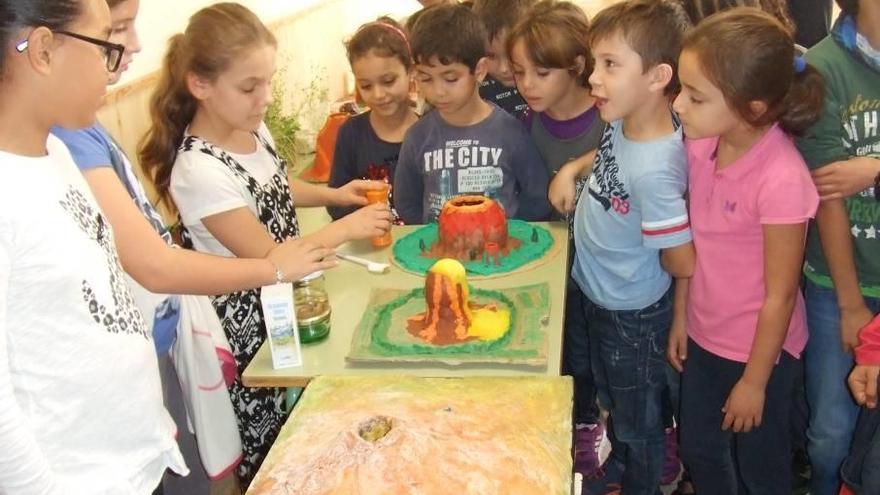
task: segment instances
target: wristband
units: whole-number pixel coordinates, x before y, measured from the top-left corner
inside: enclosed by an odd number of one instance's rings
[[[281,284],[285,282],[284,278],[284,274],[280,267],[279,267],[270,261],[269,262],[273,269],[275,277],[275,283],[277,284]]]

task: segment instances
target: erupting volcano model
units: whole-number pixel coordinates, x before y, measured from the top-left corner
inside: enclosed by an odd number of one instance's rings
[[[451,259],[442,259],[431,268],[426,279],[425,288],[427,311],[408,320],[407,329],[411,334],[428,342],[439,345],[446,345],[478,339],[486,341],[496,340],[508,332],[510,328],[510,310],[498,310],[496,302],[485,306],[469,302],[469,290],[464,268],[458,261]]]
[[[436,262],[426,277],[424,288],[407,291],[380,289],[373,291],[365,315],[354,334],[349,361],[401,361],[414,362],[437,361],[452,364],[496,362],[529,365],[546,365],[546,318],[549,313],[549,290],[545,284],[497,290],[470,289],[464,268],[459,261],[447,258]]]

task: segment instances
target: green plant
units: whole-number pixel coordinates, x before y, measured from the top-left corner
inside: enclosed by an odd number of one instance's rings
[[[276,73],[272,86],[273,101],[268,108],[265,118],[265,122],[275,141],[277,150],[281,157],[287,161],[289,167],[294,167],[296,155],[312,151],[314,138],[326,118],[329,90],[326,83],[326,72],[324,68],[312,66],[311,72],[314,76],[306,87],[297,89],[298,100],[291,111],[286,111],[287,106],[287,66],[282,66]]]
[[[267,109],[264,120],[275,142],[277,152],[287,163],[289,167],[293,167],[297,152],[296,137],[300,127],[297,115],[285,111],[284,104],[286,93],[286,84],[285,79],[286,69],[282,68],[278,70],[272,84],[272,94],[273,100]]]
[[[314,76],[310,81],[308,86],[300,90],[301,98],[293,113],[299,119],[307,118],[309,113],[313,113],[316,108],[318,108],[329,101],[329,91],[326,80],[326,71],[323,67],[317,66],[312,66],[311,71]],[[318,124],[323,124],[323,121]]]

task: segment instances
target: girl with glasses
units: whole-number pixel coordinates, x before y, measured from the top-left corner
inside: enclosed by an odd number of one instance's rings
[[[0,177],[0,420],[0,493],[78,494],[148,494],[156,487],[167,468],[184,475],[188,472],[174,439],[175,426],[163,406],[157,366],[151,336],[125,284],[114,232],[64,145],[48,131],[54,125],[76,128],[91,125],[104,94],[111,60],[104,47],[83,39],[108,40],[112,24],[105,0],[0,0]]]

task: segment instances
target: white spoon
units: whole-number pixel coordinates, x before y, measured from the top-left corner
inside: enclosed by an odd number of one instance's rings
[[[370,273],[380,274],[385,273],[389,270],[390,265],[386,263],[374,262],[373,261],[343,253],[336,253],[336,256],[341,259],[366,267]]]

